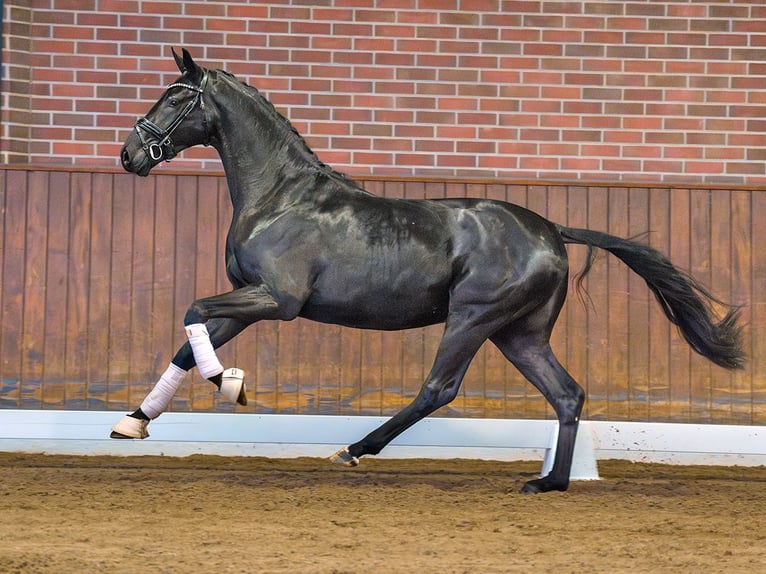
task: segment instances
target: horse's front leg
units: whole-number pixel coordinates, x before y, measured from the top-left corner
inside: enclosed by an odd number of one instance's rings
[[[198,300],[194,302],[187,313],[184,323],[189,341],[178,350],[171,363],[137,410],[121,419],[112,429],[111,438],[148,438],[148,422],[161,415],[167,408],[188,371],[197,365],[202,375],[215,384],[228,399],[243,405],[247,403],[244,384],[244,373],[239,369],[224,369],[213,350],[229,341],[251,324],[261,319],[276,318],[280,307],[263,286],[248,286],[228,293]]]

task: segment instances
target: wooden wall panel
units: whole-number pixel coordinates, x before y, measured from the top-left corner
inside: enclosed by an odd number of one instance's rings
[[[66,352],[65,359],[65,401],[69,408],[86,409],[88,405],[87,370],[88,339],[84,334],[88,333],[89,278],[92,274],[89,251],[91,222],[91,206],[92,178],[91,174],[78,172],[71,174],[69,217],[69,252],[66,277],[67,287],[67,320],[64,327]]]
[[[73,171],[2,169],[0,173],[0,320],[0,408],[106,409],[124,411],[136,407],[185,339],[181,321],[192,299],[229,289],[224,270],[223,244],[232,213],[223,177],[167,174],[141,179],[125,174]],[[766,252],[753,248],[754,229],[766,219],[766,190],[419,181],[372,180],[364,182],[369,191],[389,197],[432,198],[472,196],[514,201],[566,225],[604,230],[624,237],[649,232],[646,240],[706,285],[723,300],[743,305],[746,347],[751,358],[744,370],[732,374],[714,366],[690,351],[663,314],[641,279],[615,258],[601,254],[584,284],[587,291],[582,300],[572,288],[551,342],[560,361],[588,391],[587,419],[753,424],[766,424],[766,385],[762,331],[766,326]],[[225,364],[243,367],[248,374],[250,404],[245,408],[229,404],[192,370],[170,407],[175,410],[326,414],[393,414],[414,398],[430,368],[442,331],[442,325],[399,332],[361,331],[298,320],[290,323],[267,322],[253,326],[219,352]],[[457,399],[437,416],[551,418],[552,409],[490,343],[479,351]],[[569,246],[572,275],[584,265],[586,248]]]
[[[752,373],[766,373],[766,337],[762,336],[765,331],[757,329],[766,327],[766,298],[762,294],[766,285],[766,257],[754,253],[752,257],[752,282],[753,296],[751,302],[750,316],[753,326],[749,331],[749,336],[751,347],[750,369]],[[753,407],[752,424],[766,425],[766,409],[761,407],[766,403],[766,388],[754,375],[752,387],[752,400]],[[762,225],[766,218],[766,193],[753,193],[752,198],[752,218],[753,238],[759,237],[755,229],[763,229]],[[756,248],[754,251],[763,251]]]
[[[751,199],[753,193],[739,190],[731,192],[731,210],[732,233],[731,241],[732,251],[731,274],[736,280],[732,282],[732,300],[749,304],[751,313],[755,294],[752,283],[752,274],[751,257],[753,253],[752,220]],[[755,406],[752,401],[753,377],[749,371],[737,371],[732,373],[732,421],[736,424],[745,424],[752,420],[753,412]],[[752,357],[752,330],[750,336],[745,338],[745,352]],[[756,248],[756,252],[761,250]]]
[[[608,393],[607,398],[607,418],[613,420],[625,420],[628,416],[628,386],[624,383],[630,380],[629,365],[629,349],[630,299],[628,285],[630,270],[616,258],[609,256],[607,260],[607,281],[609,306],[607,307],[608,321],[607,348],[606,348]],[[622,237],[629,237],[629,188],[612,187],[608,189],[607,206],[607,229],[609,233]]]
[[[24,285],[21,354],[22,352],[21,367],[24,377],[21,387],[21,408],[40,408],[44,405],[43,393],[51,393],[51,402],[57,402],[57,387],[51,379],[56,371],[50,370],[47,374],[44,368],[56,359],[51,357],[46,358],[45,345],[49,334],[46,329],[46,318],[50,317],[51,322],[64,321],[64,316],[60,309],[46,307],[48,260],[47,253],[49,232],[49,205],[50,173],[34,172],[29,174],[30,183],[27,197],[25,226],[23,232],[25,236],[25,243],[23,267],[24,271]],[[57,355],[62,350],[51,345],[48,350],[50,355]],[[55,282],[50,286],[54,291],[57,286]]]
[[[628,272],[627,292],[628,296],[628,339],[627,343],[628,363],[627,380],[623,383],[627,393],[625,400],[627,410],[624,414],[626,420],[650,420],[649,403],[650,389],[649,385],[650,375],[650,340],[652,336],[648,327],[650,306],[655,304],[651,295],[642,278],[632,272]],[[628,226],[627,237],[640,237],[647,242],[646,232],[651,232],[649,209],[649,195],[644,188],[628,188]]]
[[[90,273],[83,288],[87,290],[79,294],[72,294],[86,299],[88,316],[86,330],[78,335],[85,340],[87,345],[85,371],[87,390],[87,408],[104,409],[109,407],[109,359],[108,355],[110,331],[108,327],[111,319],[111,287],[112,217],[113,193],[106,191],[112,189],[114,177],[110,174],[94,174],[91,181],[91,206],[88,223],[89,231],[89,255]]]

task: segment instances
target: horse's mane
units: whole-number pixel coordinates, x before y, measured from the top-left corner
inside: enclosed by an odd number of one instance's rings
[[[232,86],[257,102],[268,115],[285,133],[286,139],[294,141],[309,158],[312,164],[320,171],[329,176],[355,188],[364,190],[358,183],[345,174],[334,169],[330,166],[321,161],[302,136],[286,117],[280,113],[268,99],[260,93],[258,89],[240,80],[229,72],[219,69],[216,71],[231,81]]]

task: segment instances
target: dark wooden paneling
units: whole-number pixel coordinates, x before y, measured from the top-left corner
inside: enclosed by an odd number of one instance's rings
[[[232,213],[223,177],[167,174],[140,179],[126,174],[0,169],[0,231],[0,408],[131,409],[138,405],[185,339],[181,321],[192,299],[229,289],[224,271],[223,244]],[[647,240],[725,300],[744,305],[745,343],[752,358],[743,372],[728,373],[692,353],[661,312],[642,280],[615,258],[601,254],[584,284],[587,292],[582,301],[572,288],[551,342],[559,359],[588,392],[586,415],[589,419],[766,424],[765,342],[757,336],[766,326],[766,252],[753,248],[755,227],[766,220],[766,191],[476,182],[370,180],[364,183],[370,191],[387,197],[432,198],[472,196],[513,201],[567,225],[604,230],[623,237],[649,232]],[[237,408],[224,400],[193,370],[171,405],[174,410],[336,414],[393,414],[413,398],[428,372],[441,336],[442,326],[398,332],[360,331],[299,320],[288,323],[267,322],[253,326],[219,351],[224,364],[243,367],[248,373],[250,406]],[[490,343],[478,352],[457,399],[437,414],[444,416],[551,418],[551,408]],[[573,275],[582,268],[587,251],[581,246],[569,247]]]
[[[0,405],[4,408],[21,408],[21,388],[24,375],[22,368],[23,345],[22,336],[22,327],[24,315],[24,265],[26,254],[25,238],[27,187],[27,172],[1,171],[4,185],[0,192],[2,200],[2,218],[3,228],[0,234],[0,247],[2,248],[0,286],[0,398]]]

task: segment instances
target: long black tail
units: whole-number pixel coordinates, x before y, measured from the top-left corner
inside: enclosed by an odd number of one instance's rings
[[[665,255],[646,245],[600,232],[565,227],[558,225],[558,229],[565,243],[588,245],[590,251],[583,275],[589,271],[592,261],[592,247],[606,249],[621,260],[646,281],[670,321],[678,327],[681,334],[694,350],[716,364],[728,369],[742,368],[745,358],[741,342],[741,328],[738,324],[739,307],[729,307],[725,317],[719,320],[713,309],[713,304],[723,304],[706,289],[688,275],[675,267]]]

